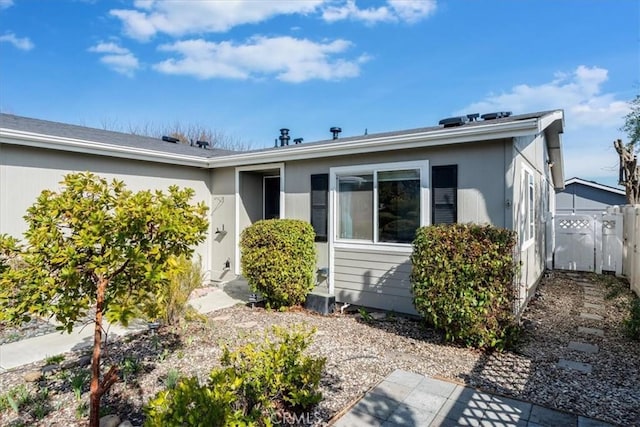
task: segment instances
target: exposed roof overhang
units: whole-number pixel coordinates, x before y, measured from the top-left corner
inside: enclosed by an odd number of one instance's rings
[[[462,126],[455,128],[439,129],[413,133],[401,133],[378,137],[364,136],[360,139],[352,139],[347,142],[337,140],[320,144],[302,144],[281,150],[275,149],[256,152],[250,152],[227,155],[209,159],[210,167],[240,166],[244,165],[330,157],[424,147],[439,146],[500,139],[527,135],[537,132],[539,121],[535,118],[505,123],[486,124],[482,126]]]
[[[551,173],[555,190],[560,190],[564,189],[564,168],[562,150],[562,142],[561,135],[564,129],[564,115],[562,110],[556,110],[544,116],[539,119],[539,133],[544,132],[551,165]]]
[[[159,151],[108,144],[99,142],[41,134],[10,129],[0,128],[0,143],[49,149],[130,159],[204,168],[208,167],[208,159],[194,156],[176,154]]]
[[[624,189],[617,188],[591,181],[582,179],[577,177],[573,177],[565,181],[565,187],[572,184],[579,184],[606,191],[616,194],[623,195],[627,195]]]

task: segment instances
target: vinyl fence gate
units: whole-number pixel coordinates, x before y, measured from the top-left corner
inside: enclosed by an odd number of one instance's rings
[[[605,271],[613,272],[617,275],[622,275],[623,218],[619,211],[610,211],[596,215],[578,214],[556,215],[554,219],[555,239],[554,262],[554,269],[582,271],[601,273]]]

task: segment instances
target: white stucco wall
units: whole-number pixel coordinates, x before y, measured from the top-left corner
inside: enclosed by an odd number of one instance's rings
[[[0,148],[0,233],[6,233],[19,238],[26,229],[26,224],[23,218],[28,207],[32,205],[42,190],[47,189],[54,190],[60,188],[59,183],[67,173],[90,171],[110,180],[116,178],[125,182],[128,188],[134,191],[151,189],[166,190],[171,184],[195,189],[194,202],[204,202],[211,210],[210,171],[203,169],[91,155],[2,144]],[[196,252],[201,256],[207,279],[210,277],[211,263],[211,238],[207,240],[197,248]]]

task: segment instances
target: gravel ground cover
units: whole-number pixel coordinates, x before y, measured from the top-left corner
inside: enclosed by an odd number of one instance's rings
[[[363,319],[357,311],[325,317],[302,311],[277,312],[238,306],[212,313],[204,322],[192,322],[179,327],[161,329],[157,334],[145,333],[110,343],[106,359],[107,363],[120,363],[122,378],[103,399],[104,413],[114,413],[136,425],[143,423],[142,405],[177,375],[195,375],[204,380],[212,368],[219,365],[222,343],[235,346],[248,341],[260,339],[262,331],[273,325],[290,325],[302,323],[318,329],[310,352],[327,358],[326,370],[321,385],[324,399],[313,412],[314,425],[324,425],[396,368],[466,384],[483,390],[530,401],[546,406],[590,416],[620,425],[640,425],[640,344],[626,339],[620,326],[632,293],[614,280],[585,274],[582,278],[596,281],[605,298],[604,320],[599,323],[579,318],[584,299],[582,287],[569,274],[555,273],[544,279],[523,318],[524,329],[522,345],[515,351],[491,354],[443,344],[440,335],[417,320],[391,315]],[[61,363],[54,365],[34,364],[0,374],[0,393],[22,387],[32,396],[18,413],[8,407],[0,412],[0,425],[74,426],[85,425],[88,397],[88,381],[77,380],[88,373],[88,357],[82,353],[68,353]],[[593,373],[585,374],[556,367],[559,357],[593,364]],[[598,354],[583,354],[566,349],[569,341],[581,341],[599,345]],[[604,337],[582,336],[576,332],[579,326],[604,328]]]

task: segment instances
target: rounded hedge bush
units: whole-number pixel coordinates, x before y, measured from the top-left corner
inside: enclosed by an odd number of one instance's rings
[[[444,332],[446,341],[454,341],[471,347],[501,350],[511,345],[517,337],[518,328],[513,314],[515,297],[514,276],[517,270],[513,258],[513,250],[516,240],[514,231],[494,227],[469,224],[423,226],[417,232],[411,257],[412,267],[411,281],[414,305],[419,314],[435,327]]]
[[[261,294],[269,306],[274,308],[294,306],[304,303],[306,297],[315,285],[316,253],[314,240],[315,232],[309,223],[301,220],[289,219],[272,219],[259,221],[248,227],[242,232],[240,244],[242,272],[252,290]]]

